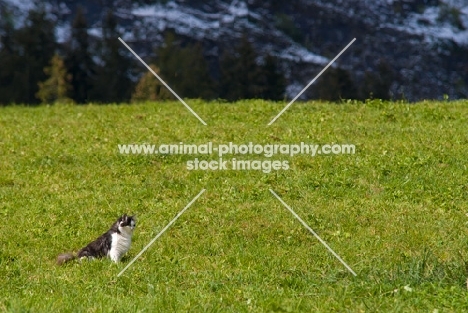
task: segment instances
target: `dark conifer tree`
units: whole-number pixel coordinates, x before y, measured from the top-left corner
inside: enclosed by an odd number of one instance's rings
[[[20,102],[31,103],[37,103],[36,94],[39,88],[38,83],[47,77],[43,70],[48,66],[50,61],[55,53],[56,45],[53,22],[48,18],[44,9],[41,8],[37,11],[33,11],[29,12],[28,19],[25,26],[19,30],[17,38],[22,51],[24,51],[24,55],[20,54],[22,58],[21,63],[22,74],[27,75],[24,97]]]
[[[182,97],[210,99],[215,97],[214,82],[210,75],[207,61],[204,59],[202,44],[189,44],[185,47],[181,47],[173,33],[168,33],[165,38],[164,45],[157,50],[157,64],[159,64],[162,78],[170,85],[172,89]]]
[[[180,68],[178,65],[178,55],[180,51],[180,45],[176,42],[176,38],[174,33],[168,31],[165,36],[163,45],[159,47],[156,51],[157,58],[156,62],[161,72],[162,79],[171,85],[176,82],[180,74]]]
[[[85,103],[89,101],[89,96],[92,86],[92,81],[94,77],[94,71],[95,65],[91,56],[90,51],[89,40],[87,26],[87,22],[81,7],[78,7],[76,15],[72,23],[71,32],[71,36],[66,46],[67,55],[65,61],[68,71],[71,76],[72,93],[71,98],[77,103]]]
[[[180,89],[184,96],[191,98],[196,98],[211,99],[215,97],[214,90],[214,83],[209,73],[208,64],[204,58],[202,44],[196,44],[194,45],[190,45],[182,49],[180,55],[182,70],[182,76],[180,80]]]
[[[7,44],[2,49],[5,53],[5,59],[2,58],[2,73],[0,79],[2,82],[2,92],[6,91],[2,101],[19,103],[32,104],[39,102],[35,95],[39,89],[38,83],[47,77],[43,70],[49,63],[55,52],[56,47],[53,22],[47,18],[46,12],[42,7],[37,10],[33,10],[29,12],[25,25],[20,29],[13,31],[7,27],[9,33],[1,40]]]
[[[344,99],[357,99],[359,95],[354,83],[349,72],[343,69],[339,68],[329,68],[317,82],[316,89],[318,98],[322,100],[334,101],[338,101]]]
[[[15,77],[17,72],[16,68],[18,56],[16,53],[16,49],[14,41],[14,36],[15,34],[13,18],[12,14],[2,7],[0,7],[0,58],[1,62],[0,71],[0,104],[8,104],[15,101],[18,96],[19,89],[12,88]]]
[[[237,68],[236,64],[238,61],[238,59],[234,52],[228,51],[226,49],[220,59],[220,75],[219,94],[221,98],[231,101],[240,100],[243,96],[241,92],[241,75],[237,72],[236,68]]]
[[[265,84],[263,88],[262,98],[270,100],[280,100],[284,99],[286,86],[286,81],[278,65],[276,58],[270,55],[266,55],[264,64],[262,68],[264,79]]]
[[[373,72],[368,71],[365,74],[363,87],[361,89],[361,97],[365,99],[372,98],[387,100],[390,99],[390,87],[393,82],[394,78],[394,74],[389,64],[383,59],[381,59],[377,67],[377,71]]]
[[[221,97],[231,101],[241,99],[262,98],[265,88],[265,78],[263,70],[257,63],[258,56],[253,47],[244,34],[239,45],[235,50],[234,53],[225,52],[221,59],[220,64],[221,77],[220,92]]]
[[[101,61],[96,70],[96,75],[93,81],[93,85],[91,93],[93,100],[104,103],[115,103],[124,102],[129,100],[133,89],[133,83],[130,78],[131,72],[131,60],[125,48],[118,39],[119,35],[117,28],[117,22],[113,13],[109,10],[104,19],[102,27],[102,39],[99,54]]]

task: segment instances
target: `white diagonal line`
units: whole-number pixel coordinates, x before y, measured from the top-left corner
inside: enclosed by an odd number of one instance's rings
[[[330,252],[355,276],[357,276],[357,275],[341,258],[341,257],[332,250],[325,241],[324,241],[316,234],[314,230],[313,230],[295,213],[278,195],[271,189],[269,189],[272,194],[292,213],[294,217],[300,221],[304,227],[310,231]]]
[[[342,50],[335,58],[331,60],[323,70],[305,87],[304,87],[298,95],[288,103],[284,109],[275,117],[271,120],[268,126],[272,124],[300,97],[317,79],[339,58],[353,43],[356,39],[355,37],[346,47],[342,49]]]
[[[188,105],[186,103],[182,98],[177,95],[174,90],[168,86],[159,76],[128,46],[119,36],[118,38],[122,43],[139,61],[157,78],[174,96],[192,113],[202,124],[206,126],[207,125],[195,111]]]
[[[187,204],[186,207],[179,212],[174,219],[171,220],[154,238],[137,254],[134,258],[117,276],[118,277],[119,277],[137,260],[154,242],[172,225],[189,207],[204,193],[206,189],[202,189],[200,193]]]

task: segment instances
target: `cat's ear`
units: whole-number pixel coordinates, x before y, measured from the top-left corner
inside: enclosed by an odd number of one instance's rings
[[[121,217],[120,216],[118,220],[118,224],[119,226],[123,226],[123,224],[124,224],[126,220],[126,216],[125,214],[123,215]]]

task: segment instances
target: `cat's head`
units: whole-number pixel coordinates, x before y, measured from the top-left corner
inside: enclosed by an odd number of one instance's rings
[[[121,231],[125,230],[127,232],[132,232],[136,226],[136,219],[134,216],[130,216],[126,214],[124,214],[119,218],[117,222],[118,224],[118,229]]]

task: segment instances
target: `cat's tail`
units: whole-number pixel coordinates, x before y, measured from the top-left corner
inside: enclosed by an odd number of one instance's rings
[[[57,265],[63,265],[65,263],[75,259],[77,256],[72,253],[63,253],[59,255],[58,254],[57,261]]]

